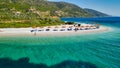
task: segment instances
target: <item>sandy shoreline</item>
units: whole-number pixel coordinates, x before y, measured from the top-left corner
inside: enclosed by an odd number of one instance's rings
[[[99,29],[87,30],[80,30],[76,32],[74,31],[50,31],[36,32],[37,37],[38,36],[62,36],[75,35],[88,34],[95,33],[99,33],[107,31],[109,31],[111,28],[103,26],[102,25]],[[33,33],[29,31],[33,29],[31,28],[0,28],[0,36],[34,36],[34,31]]]

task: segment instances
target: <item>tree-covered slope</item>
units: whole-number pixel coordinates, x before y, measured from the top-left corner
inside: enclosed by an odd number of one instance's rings
[[[94,17],[107,17],[111,15],[109,15],[104,13],[91,9],[85,8],[84,10],[90,14]]]
[[[9,27],[18,26],[18,27],[25,26],[27,27],[35,24],[40,25],[52,25],[61,24],[61,22],[59,18],[62,17],[93,17],[94,15],[84,10],[83,8],[79,7],[76,5],[70,3],[62,2],[52,2],[45,0],[0,0],[0,27]],[[12,26],[11,25],[12,22]]]
[[[19,12],[25,16],[27,16],[25,15],[29,16],[30,10],[33,10],[35,14],[36,11],[36,15],[38,13],[39,15],[40,13],[42,17],[43,16],[47,15],[47,14],[51,16],[66,17],[87,17],[91,16],[90,14],[85,11],[81,8],[73,4],[71,4],[64,2],[49,2],[45,0],[0,0],[0,8],[1,14],[9,13],[7,14],[10,15],[8,14],[12,15],[10,14],[15,15],[11,13]],[[41,14],[42,13],[44,14]]]

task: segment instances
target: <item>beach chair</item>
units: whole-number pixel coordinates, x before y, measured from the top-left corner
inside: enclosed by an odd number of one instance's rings
[[[65,31],[65,29],[60,29],[60,31]]]
[[[43,29],[39,29],[41,30],[37,30],[40,31],[45,31]]]
[[[50,29],[46,29],[46,31],[50,31]]]
[[[38,30],[30,30],[30,32],[33,32]]]
[[[81,28],[79,28],[79,30],[84,30]]]
[[[69,28],[66,30],[71,31],[72,31],[72,28]]]
[[[53,31],[58,31],[58,29],[53,29]]]

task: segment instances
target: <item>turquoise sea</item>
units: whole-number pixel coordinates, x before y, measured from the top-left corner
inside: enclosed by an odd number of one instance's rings
[[[111,27],[112,29],[111,31],[93,34],[77,35],[73,36],[56,36],[52,37],[32,36],[24,36],[0,37],[0,68],[120,68],[120,22],[112,22],[108,21],[104,22],[97,22],[102,24],[102,25]]]

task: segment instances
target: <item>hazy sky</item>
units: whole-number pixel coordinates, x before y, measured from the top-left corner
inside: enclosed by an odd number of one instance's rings
[[[75,4],[83,8],[88,8],[97,10],[110,15],[116,16],[120,16],[120,0],[48,0],[51,1],[63,1]]]

